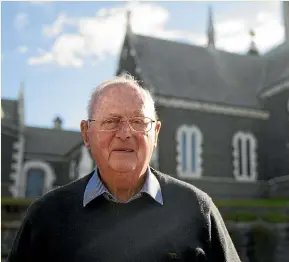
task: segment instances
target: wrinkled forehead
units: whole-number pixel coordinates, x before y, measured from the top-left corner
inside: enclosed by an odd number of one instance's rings
[[[94,112],[101,115],[114,114],[124,115],[132,114],[136,112],[146,114],[151,114],[153,110],[152,106],[145,94],[140,88],[131,84],[113,84],[108,86],[104,87],[99,98],[95,102]]]

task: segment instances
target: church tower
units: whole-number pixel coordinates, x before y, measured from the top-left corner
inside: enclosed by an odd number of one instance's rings
[[[286,41],[288,45],[289,43],[289,2],[287,1],[283,1],[283,13],[284,25],[285,41],[285,43]]]
[[[208,25],[207,29],[208,43],[207,42],[208,47],[213,48],[215,48],[215,33],[213,19],[212,8],[213,7],[209,6],[208,15]]]
[[[250,46],[248,52],[249,55],[259,55],[259,54],[256,44],[254,40],[255,36],[255,32],[252,30],[250,30],[249,34],[251,38],[251,41]]]

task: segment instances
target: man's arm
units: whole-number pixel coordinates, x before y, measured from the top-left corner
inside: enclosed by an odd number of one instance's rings
[[[241,262],[227,229],[222,217],[218,209],[215,205],[211,199],[210,208],[210,230],[211,238],[210,247],[209,262]]]

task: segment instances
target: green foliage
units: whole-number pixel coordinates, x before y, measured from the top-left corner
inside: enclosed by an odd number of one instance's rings
[[[245,200],[222,200],[216,201],[216,205],[219,207],[289,207],[289,199],[247,199]]]
[[[262,213],[244,212],[231,212],[233,213],[226,214],[223,216],[225,221],[244,222],[262,221],[270,223],[284,223],[289,222],[289,215],[287,214],[277,213],[273,213],[273,212],[261,214]]]
[[[25,198],[18,198],[6,197],[2,197],[1,200],[1,205],[5,205],[18,206],[27,206],[27,207],[31,204],[33,200]]]

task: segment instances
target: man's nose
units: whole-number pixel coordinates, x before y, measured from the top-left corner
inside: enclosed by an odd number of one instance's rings
[[[116,133],[116,136],[123,140],[127,139],[127,138],[131,137],[132,133],[132,131],[129,125],[128,121],[121,121],[120,125]]]

